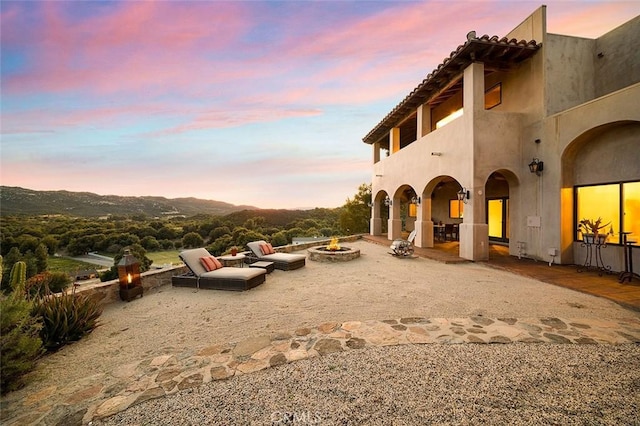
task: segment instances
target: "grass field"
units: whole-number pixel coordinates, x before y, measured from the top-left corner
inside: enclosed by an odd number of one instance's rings
[[[152,265],[158,266],[168,264],[177,264],[181,263],[181,262],[178,256],[179,251],[175,250],[167,250],[169,251],[147,252],[146,256],[154,261]]]
[[[69,258],[57,257],[48,257],[48,270],[53,271],[59,271],[67,273],[72,274],[79,270],[89,270],[100,269],[100,267],[93,264],[88,263],[75,260]]]

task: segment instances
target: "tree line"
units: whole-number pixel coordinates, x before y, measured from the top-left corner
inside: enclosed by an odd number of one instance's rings
[[[353,198],[347,199],[344,206],[332,209],[320,208],[309,210],[246,210],[222,216],[200,215],[189,217],[151,218],[144,215],[122,216],[111,216],[106,219],[73,217],[62,215],[30,216],[0,216],[0,251],[4,259],[4,268],[11,268],[16,261],[24,261],[27,265],[27,277],[32,276],[47,269],[47,257],[57,255],[76,256],[91,252],[110,254],[119,259],[125,247],[136,247],[138,253],[187,248],[206,247],[214,256],[224,254],[234,246],[243,249],[249,241],[265,240],[276,246],[290,244],[295,237],[328,237],[368,232],[369,224],[371,193],[370,185],[362,184]]]

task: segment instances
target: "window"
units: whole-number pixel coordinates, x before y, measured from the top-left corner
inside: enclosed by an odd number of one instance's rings
[[[496,106],[501,104],[501,82],[489,88],[485,93],[485,109],[489,110]]]
[[[463,108],[460,108],[450,114],[437,122],[435,127],[438,129],[444,126],[457,118],[461,117],[463,114]]]
[[[455,219],[462,219],[463,217],[464,203],[461,201],[457,199],[451,199],[449,205],[449,217]]]
[[[417,217],[417,205],[413,203],[409,203],[409,207],[408,216],[413,218]]]
[[[613,232],[614,236],[609,238],[609,243],[622,244],[622,232],[629,232],[633,234],[632,240],[640,241],[640,181],[637,182],[631,182],[575,187],[575,193],[576,207],[575,212],[576,216],[574,221],[576,230],[578,221],[585,219],[595,220],[601,218],[603,223],[607,225],[605,230]],[[582,240],[582,235],[576,231],[575,240]]]

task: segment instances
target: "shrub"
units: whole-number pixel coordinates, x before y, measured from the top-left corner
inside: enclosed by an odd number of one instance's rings
[[[41,325],[38,320],[31,315],[33,304],[16,293],[6,296],[0,296],[0,389],[2,394],[20,388],[23,384],[22,377],[34,368],[36,359],[42,354],[42,342],[39,336]]]
[[[70,293],[64,292],[60,295],[49,294],[37,301],[34,310],[34,315],[42,318],[42,327],[40,334],[45,349],[52,351],[56,350],[68,343],[79,340],[98,326],[98,319],[102,313],[102,309],[97,302],[81,293],[76,294],[75,289]]]
[[[117,266],[113,266],[107,270],[103,271],[105,272],[100,273],[100,278],[101,282],[112,281],[110,280],[118,279],[118,273]]]
[[[29,278],[26,282],[26,290],[29,298],[42,297],[49,293],[58,293],[63,291],[68,287],[71,282],[70,276],[64,272],[54,272],[46,271]]]

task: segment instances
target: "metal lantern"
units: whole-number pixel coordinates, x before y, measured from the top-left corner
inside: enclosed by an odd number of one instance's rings
[[[121,300],[125,301],[129,301],[140,295],[142,298],[143,290],[140,274],[140,263],[138,259],[130,253],[130,249],[127,249],[117,266],[118,268],[120,295]]]

